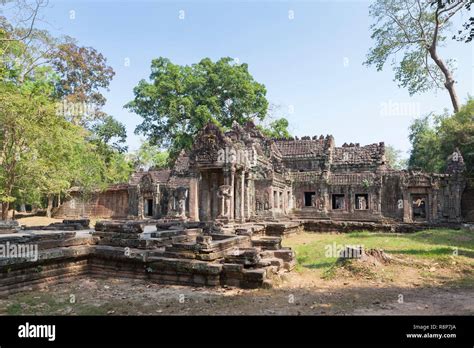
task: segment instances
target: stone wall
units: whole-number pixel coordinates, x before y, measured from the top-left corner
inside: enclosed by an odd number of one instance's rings
[[[92,194],[90,198],[85,198],[78,192],[72,192],[70,198],[68,199],[54,211],[53,216],[57,218],[78,217],[90,217],[113,218],[123,218],[128,216],[129,212],[129,196],[127,188],[118,190],[109,189],[103,192],[99,192]]]
[[[466,222],[474,222],[474,181],[468,185],[464,191],[462,198],[461,204],[462,214],[463,220]]]
[[[403,217],[403,204],[399,205],[399,200],[403,198],[403,193],[401,187],[401,179],[399,175],[387,175],[383,177],[382,186],[382,200],[381,205],[382,215],[385,217],[394,219],[402,221]]]

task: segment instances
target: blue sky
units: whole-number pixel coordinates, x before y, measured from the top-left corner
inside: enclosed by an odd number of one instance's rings
[[[407,91],[397,87],[389,65],[381,72],[361,65],[371,44],[369,28],[368,1],[190,1],[186,2],[166,1],[67,1],[51,0],[48,8],[43,11],[43,26],[55,34],[75,37],[81,45],[92,46],[104,54],[115,71],[116,75],[106,95],[108,99],[105,110],[127,125],[129,149],[134,151],[139,145],[140,136],[134,135],[135,126],[141,122],[141,118],[123,109],[123,105],[133,98],[133,88],[141,78],[148,78],[151,60],[162,55],[179,64],[192,64],[207,56],[215,60],[226,55],[247,63],[254,78],[266,86],[268,100],[279,107],[280,115],[288,117],[292,133],[299,136],[306,135],[333,134],[339,146],[346,142],[365,144],[382,141],[391,144],[405,152],[409,150],[408,127],[413,118],[433,111],[438,113],[451,106],[448,94],[443,90],[417,95],[410,98]],[[442,56],[457,59],[457,92],[464,102],[469,94],[474,95],[473,45],[450,42],[441,51]]]

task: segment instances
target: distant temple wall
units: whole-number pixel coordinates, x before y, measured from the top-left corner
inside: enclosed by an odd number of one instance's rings
[[[461,205],[463,220],[467,222],[474,222],[474,180],[471,180],[471,181],[466,188],[462,196]]]
[[[82,195],[79,191],[71,192],[70,197],[54,211],[53,216],[57,218],[78,217],[83,217],[118,218],[125,218],[128,216],[129,208],[129,201],[128,190],[126,189],[114,190],[108,189],[102,192],[93,193],[88,197]]]

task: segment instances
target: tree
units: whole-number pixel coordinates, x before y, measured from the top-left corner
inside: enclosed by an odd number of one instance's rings
[[[435,123],[439,122],[439,118],[430,114],[421,118],[414,120],[410,127],[409,138],[412,147],[408,165],[411,168],[419,168],[429,172],[442,172],[444,168],[444,164],[445,160],[441,154],[439,137],[438,136]]]
[[[445,159],[452,153],[454,149],[458,148],[463,156],[467,171],[469,175],[474,175],[474,99],[470,99],[465,105],[461,107],[460,111],[450,117],[445,117],[441,118],[438,130],[440,141],[440,149],[442,154]]]
[[[28,200],[37,204],[43,196],[48,199],[47,214],[51,213],[53,196],[63,194],[73,185],[80,186],[85,193],[112,183],[127,181],[133,167],[123,153],[127,149],[124,145],[126,134],[124,125],[99,110],[105,101],[100,90],[107,87],[114,73],[106,64],[105,58],[92,48],[80,48],[69,39],[62,41],[50,36],[48,32],[29,28],[18,28],[11,25],[4,18],[0,18],[0,51],[2,55],[0,66],[0,199],[2,206],[2,220],[7,218],[10,205],[19,198],[23,204]],[[57,105],[61,99],[81,105],[92,104],[96,108],[76,109],[69,113]],[[26,30],[28,39],[24,39]]]
[[[138,150],[132,154],[131,162],[132,161],[136,170],[141,170],[139,169],[147,170],[152,168],[155,169],[162,169],[169,168],[170,165],[169,160],[169,152],[161,150],[159,146],[150,144],[151,143],[147,141],[143,141],[140,146]]]
[[[2,219],[6,219],[10,203],[15,200],[13,194],[16,183],[24,177],[35,174],[30,165],[37,160],[36,156],[37,152],[33,145],[38,138],[47,137],[45,133],[49,132],[52,120],[55,116],[53,103],[48,99],[48,95],[51,91],[46,79],[38,81],[32,81],[19,86],[9,83],[0,83],[0,200],[2,204]]]
[[[49,62],[56,72],[59,78],[56,83],[56,96],[63,100],[65,116],[69,117],[73,123],[87,126],[92,121],[108,117],[99,109],[105,104],[106,100],[100,89],[107,89],[115,73],[111,67],[107,65],[107,61],[105,57],[92,47],[79,47],[70,38],[64,43],[58,44],[48,56]]]
[[[16,23],[11,27],[22,27],[22,35],[9,37],[0,37],[0,42],[24,41],[28,39],[33,31],[39,15],[41,9],[48,5],[48,0],[1,0],[0,5],[6,6],[7,4],[11,4],[17,10],[14,16],[17,20]],[[3,20],[2,16],[0,16],[0,22],[4,21]],[[2,9],[0,7],[0,13],[2,13]]]
[[[430,172],[443,172],[446,168],[446,160],[457,147],[463,156],[467,172],[471,176],[474,172],[474,100],[470,99],[460,110],[459,112],[451,116],[446,113],[442,115],[428,115],[422,118],[415,120],[410,127],[410,133],[409,138],[412,145],[412,149],[409,161],[409,167],[418,167]]]
[[[470,17],[468,20],[463,23],[461,29],[457,31],[457,32],[453,37],[453,39],[458,41],[467,43],[471,42],[474,37],[474,17]],[[457,0],[431,0],[431,5],[445,6],[452,4]],[[465,3],[464,7],[467,12],[471,10],[474,0],[465,0],[464,3]],[[438,1],[440,4],[438,5]]]
[[[289,123],[287,119],[285,118],[279,118],[274,121],[270,122],[268,126],[267,127],[263,126],[261,126],[257,127],[261,130],[264,135],[270,138],[281,139],[287,139],[291,138],[291,135],[288,130]]]
[[[407,160],[403,159],[401,155],[402,151],[395,148],[394,146],[390,145],[386,145],[385,148],[385,154],[386,160],[389,166],[390,167],[397,170],[401,170],[406,168],[407,166]]]
[[[136,133],[145,135],[152,145],[156,145],[160,147],[169,147],[171,157],[176,158],[181,149],[190,148],[197,133],[205,124],[211,121],[224,128],[230,127],[234,121],[242,124],[250,120],[263,119],[266,114],[268,103],[265,97],[266,91],[265,86],[255,81],[249,72],[247,64],[236,64],[232,58],[222,58],[215,63],[208,58],[202,59],[199,63],[188,66],[182,66],[174,64],[168,59],[161,57],[152,61],[151,68],[150,83],[142,79],[134,89],[135,98],[124,107],[143,117],[143,121],[136,129]]]
[[[126,131],[125,125],[118,121],[113,116],[107,115],[101,120],[96,122],[90,127],[92,132],[94,136],[94,140],[103,144],[109,149],[118,151],[120,153],[125,153],[127,150],[127,146],[125,146],[127,136]]]
[[[460,104],[455,88],[455,80],[453,74],[452,59],[442,59],[437,49],[445,42],[453,16],[466,10],[465,3],[461,1],[444,1],[428,2],[421,0],[377,0],[370,7],[370,14],[376,22],[371,25],[372,33],[371,37],[375,42],[375,46],[371,48],[364,64],[370,66],[374,65],[379,72],[391,57],[391,64],[395,72],[395,79],[400,87],[407,88],[410,95],[438,88],[444,87],[448,92],[455,112],[459,112]],[[401,60],[397,59],[402,55]]]

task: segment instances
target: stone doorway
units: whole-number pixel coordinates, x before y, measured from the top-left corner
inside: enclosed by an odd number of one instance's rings
[[[419,194],[415,194],[413,195],[412,196],[412,220],[415,221],[426,221],[427,219],[427,196],[425,195]]]
[[[220,186],[224,185],[224,178],[222,169],[208,169],[201,171],[201,179],[199,185],[199,217],[200,221],[213,221],[218,218],[220,211],[220,200],[218,196],[218,191]]]
[[[153,199],[144,199],[144,216],[147,217],[152,217],[153,215]]]

